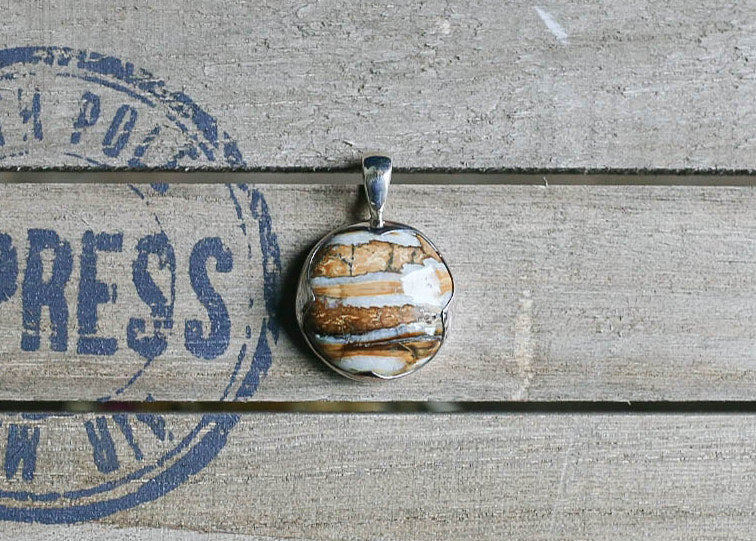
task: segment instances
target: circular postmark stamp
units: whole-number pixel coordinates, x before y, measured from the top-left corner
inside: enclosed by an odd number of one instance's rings
[[[18,340],[0,348],[25,362],[44,352],[40,377],[61,361],[86,357],[98,374],[109,388],[97,387],[99,400],[152,400],[151,381],[167,381],[186,357],[202,362],[208,377],[202,393],[220,400],[242,400],[251,396],[272,363],[271,344],[277,340],[276,300],[281,266],[279,250],[264,194],[250,185],[205,186],[214,209],[226,212],[225,220],[212,220],[212,231],[193,226],[190,211],[202,212],[202,200],[192,200],[193,188],[157,183],[110,187],[121,192],[116,201],[128,201],[128,220],[118,222],[119,209],[97,211],[61,191],[59,205],[91,210],[78,224],[64,218],[34,216],[33,203],[14,191],[18,205],[30,205],[30,211],[14,213],[29,219],[0,218],[0,269],[5,283],[0,290],[0,307],[19,318],[0,316],[0,333],[12,336],[16,325]],[[121,60],[90,52],[52,47],[0,49],[0,167],[24,166],[37,152],[49,166],[158,169],[239,167],[245,164],[233,139],[184,92],[171,92],[160,79]],[[195,417],[120,412],[109,415],[6,415],[0,424],[0,520],[68,524],[98,518],[159,498],[205,467],[219,453],[239,418],[234,414],[211,414]],[[53,258],[51,275],[44,278],[42,252]],[[106,267],[97,274],[97,257],[110,258]],[[178,213],[173,196],[192,208]],[[253,283],[243,299],[238,284]]]

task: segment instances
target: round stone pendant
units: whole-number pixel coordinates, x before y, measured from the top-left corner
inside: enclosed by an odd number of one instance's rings
[[[382,215],[391,178],[391,159],[384,156],[370,155],[363,159],[364,184],[371,215],[370,221],[347,226],[332,232],[317,243],[308,256],[298,284],[296,307],[299,325],[310,347],[330,367],[342,375],[355,379],[395,379],[415,371],[432,359],[438,351],[446,335],[448,326],[448,308],[453,295],[454,286],[450,272],[442,257],[427,237],[417,230],[407,225],[383,221]]]

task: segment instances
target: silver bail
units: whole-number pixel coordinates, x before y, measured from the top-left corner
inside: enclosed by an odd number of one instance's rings
[[[391,178],[392,168],[392,162],[390,157],[381,155],[365,155],[362,161],[364,184],[365,191],[369,206],[370,214],[370,227],[374,229],[383,227],[384,223],[382,216],[383,210],[386,203]]]

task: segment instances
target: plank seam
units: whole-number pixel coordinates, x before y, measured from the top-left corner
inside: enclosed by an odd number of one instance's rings
[[[707,171],[687,170],[470,170],[421,170],[397,168],[392,183],[397,184],[452,185],[579,185],[596,186],[604,185],[627,186],[756,186],[756,171],[750,170]],[[210,184],[317,184],[360,185],[360,172],[355,169],[290,169],[195,169],[184,171],[149,169],[136,170],[115,168],[104,170],[73,168],[30,169],[26,168],[6,169],[0,168],[0,183],[37,183],[60,184],[75,183],[136,184],[162,182],[177,184],[205,183]]]
[[[365,402],[343,401],[294,401],[290,402],[272,401],[240,402],[199,401],[108,401],[0,401],[0,413],[184,413],[188,414],[231,413],[235,414],[280,413],[331,414],[337,413],[402,414],[411,413],[434,414],[471,414],[480,413],[519,414],[756,414],[756,401],[737,401],[539,401],[525,402],[513,401],[483,402],[465,401],[453,402],[431,401],[383,401]]]

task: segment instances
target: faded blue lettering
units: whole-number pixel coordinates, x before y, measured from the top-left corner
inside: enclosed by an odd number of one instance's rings
[[[112,252],[120,252],[122,249],[123,233],[114,234],[100,233],[96,235],[91,231],[85,231],[82,240],[82,252],[80,260],[80,277],[77,315],[79,331],[79,336],[77,350],[77,354],[113,355],[117,349],[117,340],[113,337],[106,338],[93,336],[97,333],[97,305],[115,301],[115,295],[111,296],[109,284],[97,280],[97,251]]]
[[[37,449],[40,437],[40,431],[39,427],[22,426],[15,424],[10,424],[8,434],[5,457],[5,462],[4,466],[6,479],[11,480],[17,473],[20,465],[23,461],[22,474],[23,481],[33,481],[36,465]]]
[[[0,147],[4,146],[5,145],[5,141],[2,130],[2,126],[0,123]],[[2,101],[2,94],[0,94],[0,101]]]
[[[135,438],[127,414],[117,414],[113,415],[113,419],[116,424],[134,453],[136,460],[141,461],[145,458]]]
[[[99,118],[100,114],[100,98],[97,94],[87,91],[82,96],[80,106],[80,112],[73,125],[74,130],[71,135],[70,144],[79,144],[82,134],[85,129],[95,125]]]
[[[135,416],[137,420],[148,426],[156,438],[157,438],[161,441],[165,441],[166,435],[165,419],[163,416],[154,414],[136,414]]]
[[[173,329],[173,311],[175,296],[176,265],[174,251],[165,232],[141,238],[137,245],[138,256],[132,265],[132,278],[137,292],[141,300],[151,307],[153,334],[139,337],[146,333],[147,324],[144,318],[130,318],[127,328],[127,343],[129,347],[147,359],[152,360],[164,352],[167,346],[167,340],[163,329]],[[170,287],[169,298],[164,294],[154,281],[148,267],[150,254],[158,257],[158,270],[168,270],[170,274]]]
[[[40,323],[42,306],[49,306],[51,325],[50,345],[53,351],[67,351],[69,309],[64,294],[64,290],[72,270],[72,257],[70,244],[66,241],[61,241],[56,231],[40,229],[28,229],[29,251],[24,278],[22,285],[23,306],[22,317],[24,330],[22,334],[21,347],[23,351],[38,351],[40,344]],[[53,250],[54,254],[50,281],[43,282],[43,267],[41,255],[44,250]]]
[[[151,130],[136,147],[134,151],[133,156],[128,163],[128,167],[146,167],[146,164],[142,160],[152,144],[161,132],[161,126],[157,125]]]
[[[32,131],[34,138],[41,141],[43,138],[42,126],[40,118],[41,110],[41,96],[39,90],[35,90],[30,104],[24,104],[23,90],[19,88],[17,93],[19,105],[21,107],[20,114],[23,124],[32,124]],[[23,137],[23,141],[27,141],[29,135],[25,134]]]
[[[101,416],[95,419],[95,423],[88,421],[84,422],[88,437],[93,449],[93,459],[96,466],[99,471],[106,474],[114,472],[120,467],[114,443],[108,427],[106,418]]]
[[[13,246],[11,236],[0,232],[0,303],[9,300],[15,293],[17,289],[18,268],[17,249]]]
[[[268,321],[268,329],[272,333],[274,342],[277,342],[279,334],[279,326],[277,322],[277,315],[280,287],[281,271],[282,267],[280,249],[276,235],[272,230],[272,222],[267,203],[262,193],[258,189],[247,190],[251,197],[250,209],[254,218],[258,220],[259,236],[263,259],[264,298],[267,312],[271,316]]]
[[[138,116],[137,111],[134,107],[124,104],[117,111],[103,140],[103,153],[109,157],[117,157],[128,142]],[[128,113],[128,119],[125,118]]]
[[[212,256],[216,261],[215,270],[226,274],[232,270],[233,262],[231,251],[223,246],[220,238],[216,237],[202,239],[196,243],[192,251],[189,268],[190,280],[193,289],[198,299],[206,308],[210,321],[210,331],[207,338],[203,338],[203,323],[199,320],[188,320],[185,324],[185,346],[194,356],[206,359],[213,359],[223,354],[226,350],[229,344],[231,326],[228,311],[222,298],[213,287],[209,279],[207,271],[207,260]]]

